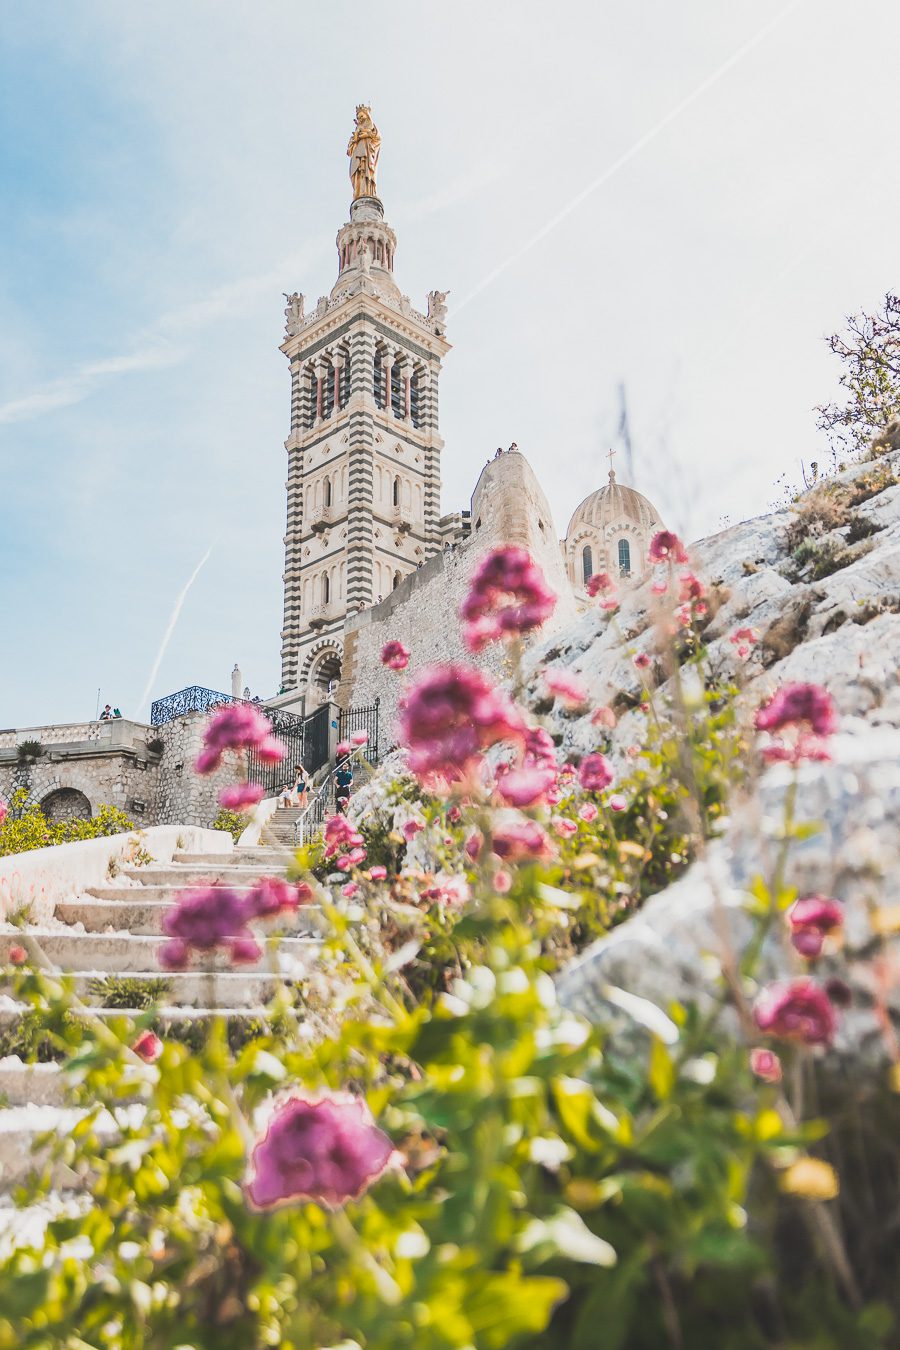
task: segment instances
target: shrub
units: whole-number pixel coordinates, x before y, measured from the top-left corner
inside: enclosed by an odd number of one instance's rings
[[[211,828],[215,830],[220,830],[230,833],[235,843],[237,843],[241,835],[248,826],[248,816],[242,813],[220,808]]]
[[[54,823],[47,820],[39,804],[28,800],[29,795],[26,789],[19,789],[11,795],[8,815],[0,824],[0,856],[12,854],[57,844],[113,835],[134,829],[134,822],[119,808],[102,804],[90,820],[71,820]]]

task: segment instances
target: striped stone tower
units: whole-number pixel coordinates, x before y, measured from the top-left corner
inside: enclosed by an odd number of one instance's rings
[[[282,654],[282,689],[304,695],[310,708],[335,690],[341,675],[344,618],[382,599],[402,578],[440,549],[440,454],[443,443],[438,431],[438,386],[442,358],[451,347],[444,337],[445,293],[431,291],[426,314],[415,310],[394,281],[396,234],[385,221],[382,203],[373,192],[379,137],[367,178],[357,173],[353,150],[363,134],[379,136],[370,119],[360,132],[360,108],[350,150],[353,184],[365,190],[352,201],[349,220],[337,233],[339,272],[334,288],[307,314],[301,294],[287,297],[286,336],[281,348],[291,365],[291,432],[285,443],[288,456]]]

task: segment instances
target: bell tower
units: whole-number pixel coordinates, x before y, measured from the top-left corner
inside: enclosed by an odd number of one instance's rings
[[[442,358],[451,348],[445,338],[446,292],[431,291],[425,314],[414,309],[393,278],[397,237],[385,219],[375,180],[381,140],[368,108],[360,105],[348,151],[354,193],[349,220],[337,233],[338,277],[332,289],[308,314],[302,294],[287,296],[284,351],[291,371],[291,429],[285,444],[288,458],[281,689],[306,695],[308,709],[328,696],[340,680],[345,618],[375,603],[440,548],[440,454],[443,443],[438,430],[438,384]]]

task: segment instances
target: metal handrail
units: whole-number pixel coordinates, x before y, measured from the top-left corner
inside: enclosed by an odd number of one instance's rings
[[[350,761],[363,759],[363,750],[367,747],[357,747],[341,760],[340,764],[335,764],[323,781],[309,803],[306,809],[294,822],[295,842],[299,847],[306,843],[307,823],[312,813],[316,811],[321,806],[320,818],[313,823],[319,824],[324,820],[326,801],[331,789],[334,785],[334,780],[338,770]]]

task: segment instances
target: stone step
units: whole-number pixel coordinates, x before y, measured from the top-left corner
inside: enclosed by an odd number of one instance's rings
[[[39,1105],[62,1105],[66,1083],[58,1065],[54,1063],[26,1063],[16,1056],[0,1057],[0,1104],[3,1108],[30,1104]]]
[[[196,866],[212,871],[222,867],[237,865],[258,867],[266,871],[271,867],[273,859],[273,850],[264,846],[236,850],[229,854],[207,854],[183,852],[176,852],[171,860],[173,864]]]
[[[186,1009],[208,1007],[212,993],[222,1007],[236,1012],[268,1002],[275,993],[276,982],[273,976],[263,970],[252,970],[216,972],[213,991],[207,974],[194,971],[167,973],[162,978],[158,969],[149,969],[127,971],[129,978],[138,981],[152,981],[164,978],[166,982],[165,1006],[173,1006]],[[77,995],[84,1003],[92,1007],[105,1007],[103,991],[93,991],[92,983],[110,972],[98,971],[74,973],[74,988]]]
[[[181,888],[191,885],[218,881],[222,884],[251,884],[262,876],[273,874],[271,868],[250,865],[201,867],[178,865],[166,865],[125,870],[124,875],[144,886],[175,886]]]
[[[151,973],[156,979],[162,974],[168,976],[158,959],[161,941],[158,936],[128,932],[63,931],[28,927],[25,931],[39,943],[44,954],[60,971],[78,974],[88,972],[125,974],[130,975],[137,970]],[[273,959],[277,959],[279,968],[286,971],[294,970],[296,963],[306,966],[319,947],[321,939],[309,936],[279,937],[277,952],[271,955],[264,950],[260,961],[241,965],[240,972],[252,972],[269,969]],[[16,934],[2,934],[0,938],[0,962],[7,961],[9,948],[17,942]],[[216,956],[216,969],[231,972],[231,966],[225,955]]]
[[[82,925],[89,933],[105,933],[110,930],[145,935],[162,935],[162,917],[171,908],[176,891],[167,892],[160,888],[144,888],[150,893],[146,898],[140,889],[133,889],[121,898],[116,896],[60,902],[56,908],[56,918],[67,925]],[[283,916],[279,919],[278,930],[297,935],[303,933],[318,933],[322,931],[322,914],[319,906],[302,906],[293,916]]]
[[[219,1016],[231,1021],[242,1021],[265,1022],[270,1016],[269,1009],[264,1004],[233,1007],[223,1005],[212,1009],[201,1004],[180,1006],[169,1003],[164,1003],[155,1008],[152,1025],[163,1036],[167,1027],[187,1022],[192,1024]],[[145,1016],[146,1008],[122,1008],[90,1004],[90,1014],[106,1020],[122,1018],[136,1019]],[[29,1010],[29,1005],[18,1004],[13,1006],[0,1008],[0,1031],[9,1033]]]
[[[0,1110],[0,1191],[8,1192],[25,1181],[29,1175],[46,1164],[48,1153],[46,1149],[34,1153],[34,1147],[37,1137],[50,1130],[62,1136],[70,1133],[86,1112],[75,1108],[52,1105],[29,1105]],[[56,1191],[80,1189],[85,1183],[85,1179],[63,1163],[55,1160],[51,1166],[51,1188]],[[117,1128],[114,1118],[105,1111],[98,1117],[95,1127],[98,1134],[113,1135]]]

